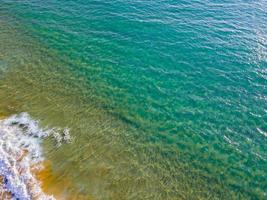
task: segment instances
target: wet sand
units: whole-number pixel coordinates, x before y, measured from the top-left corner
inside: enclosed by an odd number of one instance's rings
[[[74,200],[72,199],[79,200],[93,200],[96,199],[89,195],[74,194],[70,192],[73,187],[73,185],[71,181],[66,177],[65,177],[59,181],[58,180],[58,176],[53,172],[52,168],[52,164],[50,161],[46,160],[43,164],[44,168],[40,171],[36,172],[36,178],[40,181],[43,192],[49,195],[53,195],[57,200]]]

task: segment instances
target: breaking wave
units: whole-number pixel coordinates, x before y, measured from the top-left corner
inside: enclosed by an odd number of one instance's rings
[[[58,145],[65,141],[70,141],[69,129],[63,129],[55,128],[51,129],[45,128],[40,128],[38,121],[33,119],[26,113],[21,113],[2,120],[0,120],[0,199],[39,200],[51,200],[56,199],[52,196],[46,195],[41,188],[41,183],[36,178],[35,174],[43,168],[42,164],[44,160],[41,144],[43,138],[50,137],[54,138]]]

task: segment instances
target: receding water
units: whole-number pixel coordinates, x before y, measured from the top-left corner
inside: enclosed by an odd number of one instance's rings
[[[164,0],[155,1],[99,0],[1,0],[0,5],[0,118],[24,112],[40,122],[40,126],[47,127],[69,128],[73,142],[60,145],[48,137],[42,142],[46,171],[40,175],[44,192],[59,199],[153,199],[267,199],[267,30],[267,2],[263,0],[255,1],[239,0],[235,1],[207,0],[182,1]]]

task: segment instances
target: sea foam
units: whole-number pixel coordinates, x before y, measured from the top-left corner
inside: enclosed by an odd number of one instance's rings
[[[64,141],[70,141],[69,129],[63,129],[55,128],[51,129],[45,128],[40,128],[38,121],[33,119],[26,113],[21,113],[2,120],[0,120],[0,193],[0,199],[11,199],[30,200],[34,199],[41,200],[48,200],[56,199],[52,196],[47,195],[42,191],[40,182],[35,178],[35,173],[42,170],[42,164],[44,160],[41,144],[43,138],[48,137],[53,137],[59,146]]]

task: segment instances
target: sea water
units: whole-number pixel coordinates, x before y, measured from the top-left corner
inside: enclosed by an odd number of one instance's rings
[[[27,168],[23,168],[25,173],[33,177],[32,181],[38,183],[37,193],[30,188],[26,189],[28,182],[23,182],[17,172],[10,183],[13,187],[8,187],[7,182],[3,182],[3,187],[11,194],[32,198],[37,195],[59,199],[234,199],[266,199],[267,181],[267,4],[265,0],[253,1],[239,0],[235,1],[207,0],[182,1],[164,0],[153,1],[147,0],[49,0],[45,1],[35,0],[0,0],[0,116],[3,121],[21,117],[21,113],[27,113],[27,119],[38,122],[38,130],[48,129],[59,130],[62,139],[65,126],[71,137],[71,142],[63,142],[60,146],[60,137],[32,137],[27,128],[16,125],[4,125],[1,120],[1,151],[7,143],[15,144],[17,152],[23,153],[26,147],[16,140],[22,137],[35,146],[27,151],[38,153],[38,164],[44,169],[48,161],[49,172],[40,180]],[[36,160],[26,154],[29,166]],[[1,156],[1,163],[6,162],[8,157]],[[21,184],[24,189],[16,189],[16,184]],[[1,175],[8,178],[7,174],[2,171]]]

